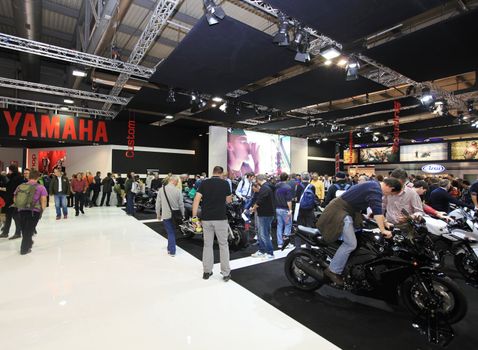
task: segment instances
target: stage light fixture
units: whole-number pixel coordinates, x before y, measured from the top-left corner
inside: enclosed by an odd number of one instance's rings
[[[170,120],[175,118],[171,115],[168,115],[164,118]]]
[[[379,140],[378,136],[374,135],[372,138],[373,143],[374,142],[377,142]]]
[[[64,106],[62,106],[61,108],[60,106],[60,110],[64,111],[68,111],[70,109],[68,107]]]
[[[166,100],[166,102],[171,103],[172,103],[176,102],[175,97],[175,93],[173,89],[171,87],[168,92],[168,96]]]
[[[391,138],[387,135],[383,135],[384,142],[385,141],[387,141]]]
[[[365,132],[368,132],[372,129],[368,126],[366,127],[365,128]]]
[[[329,66],[333,63],[332,60],[326,60],[324,63],[324,65]]]
[[[312,122],[312,119],[309,117],[308,116],[306,123],[306,127],[307,127],[311,126]]]
[[[223,9],[212,0],[203,0],[204,6],[206,10],[206,18],[208,22],[209,25],[214,25],[216,24],[225,17],[225,13]]]
[[[305,63],[309,62],[311,60],[309,52],[310,42],[309,44],[310,38],[310,34],[301,28],[300,31],[301,32],[300,43],[297,47],[297,52],[295,58],[295,60],[300,62]]]
[[[82,77],[86,77],[87,75],[87,73],[86,72],[82,70],[74,69],[72,73],[73,76]]]
[[[258,106],[254,106],[254,112],[256,116],[258,116],[262,113],[261,112]]]
[[[199,108],[204,108],[207,104],[207,102],[205,100],[201,99],[199,101]]]
[[[240,104],[238,104],[235,109],[235,112],[236,116],[240,116],[241,110]]]
[[[289,28],[290,24],[289,20],[286,15],[280,12],[278,15],[279,21],[279,30],[275,35],[273,39],[273,43],[278,44],[278,46],[288,46],[290,41],[289,34]]]
[[[337,65],[342,67],[347,65],[348,61],[344,58],[340,59],[337,63]]]
[[[191,95],[191,103],[192,103],[198,99],[198,94],[194,92],[192,92]]]
[[[227,104],[226,102],[224,103],[219,106],[219,110],[220,110],[225,113],[227,112]]]
[[[430,88],[426,87],[422,88],[420,100],[423,105],[425,106],[429,106],[434,100],[434,98]]]
[[[319,138],[317,139],[316,140],[315,142],[318,144],[321,144],[321,139]]]
[[[322,137],[322,142],[325,142],[329,140],[327,139],[329,138],[325,137],[323,139]]]
[[[72,104],[75,102],[73,100],[69,99],[64,99],[64,101],[63,102],[67,104]]]
[[[356,134],[358,138],[359,136],[359,139],[362,135],[362,133],[361,132],[357,132]]]
[[[350,81],[357,80],[358,78],[358,71],[360,68],[360,64],[358,60],[354,57],[350,57],[346,66],[346,81]]]
[[[327,60],[331,60],[341,55],[340,49],[335,45],[333,44],[323,47],[319,52],[319,54]]]

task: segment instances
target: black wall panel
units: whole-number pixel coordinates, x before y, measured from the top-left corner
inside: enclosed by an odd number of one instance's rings
[[[333,142],[326,142],[319,145],[314,141],[316,140],[309,140],[308,143],[308,156],[313,157],[335,158],[335,143]]]
[[[330,175],[334,175],[335,173],[335,162],[331,161],[310,160],[309,158],[308,163],[308,171],[311,172],[316,172],[320,175],[324,175],[325,174]]]

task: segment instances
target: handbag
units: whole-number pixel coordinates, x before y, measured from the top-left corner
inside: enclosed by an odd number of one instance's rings
[[[172,219],[175,224],[179,224],[183,222],[183,216],[180,210],[172,210],[165,188],[167,186],[163,186],[163,191],[170,210],[171,211]]]

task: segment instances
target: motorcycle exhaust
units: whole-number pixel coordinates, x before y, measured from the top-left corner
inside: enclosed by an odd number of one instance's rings
[[[295,261],[295,266],[303,271],[310,276],[317,280],[321,282],[325,282],[324,274],[322,269],[318,267],[315,267],[309,263],[298,257]]]

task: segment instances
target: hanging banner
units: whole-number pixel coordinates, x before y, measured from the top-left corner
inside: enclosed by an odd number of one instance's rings
[[[337,143],[335,145],[335,173],[338,173],[340,170],[340,145],[341,144]]]
[[[353,161],[353,132],[352,129],[349,133],[349,157],[348,162],[350,165]]]
[[[76,143],[109,143],[108,131],[106,122],[101,120],[96,120],[63,115],[51,115],[33,112],[27,112],[12,110],[0,110],[0,137],[6,137],[39,140],[50,141],[60,141]]]
[[[398,101],[394,101],[394,108],[393,129],[393,141],[392,152],[394,153],[398,153],[400,145],[400,141],[399,139],[400,135],[399,122],[399,116],[401,105]]]
[[[134,153],[136,129],[136,124],[135,117],[134,113],[130,112],[129,117],[127,128],[127,144],[128,148],[125,153],[125,157],[131,159],[135,158],[134,157]]]

